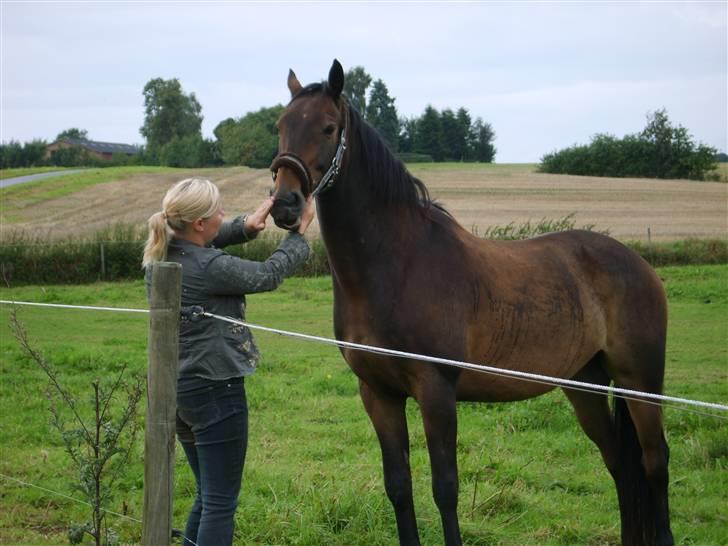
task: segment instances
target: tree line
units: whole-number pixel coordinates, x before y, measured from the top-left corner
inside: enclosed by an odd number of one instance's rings
[[[178,79],[155,78],[147,82],[143,89],[145,116],[140,132],[147,142],[139,156],[112,158],[111,164],[156,164],[177,167],[194,167],[224,165],[244,165],[256,168],[268,167],[277,152],[278,139],[275,124],[284,107],[280,104],[260,109],[237,118],[226,118],[214,128],[214,139],[204,139],[201,132],[202,108],[194,93],[185,93]],[[399,117],[395,102],[383,80],[374,80],[360,65],[347,72],[345,92],[362,117],[380,133],[392,151],[399,154],[404,161],[473,161],[492,162],[495,157],[495,134],[491,126],[480,118],[472,120],[467,108],[438,110],[429,105],[421,116],[409,118]],[[110,164],[77,149],[57,150],[50,159],[45,157],[46,142],[41,139],[23,145],[14,141],[0,145],[0,167],[5,168],[54,164],[60,166]],[[88,140],[87,131],[74,128],[60,133],[56,139],[69,138]]]
[[[50,159],[46,157],[47,142],[38,139],[23,145],[14,141],[0,145],[0,167],[7,168],[51,164],[61,166],[139,164],[192,168],[204,166],[243,165],[255,168],[267,168],[277,153],[278,141],[276,123],[285,106],[278,104],[222,121],[214,128],[214,139],[204,139],[201,132],[202,108],[194,93],[185,93],[178,79],[154,78],[143,87],[145,117],[140,132],[147,142],[138,156],[114,156],[111,161],[96,158],[78,148],[57,150]],[[467,108],[438,110],[429,104],[420,116],[407,118],[398,116],[395,100],[382,79],[375,79],[358,65],[346,73],[344,91],[352,105],[368,123],[378,131],[391,150],[406,162],[429,161],[464,161],[493,162],[496,154],[494,129],[478,116],[473,120]],[[711,173],[720,157],[715,148],[695,143],[685,128],[671,123],[664,109],[648,114],[648,123],[643,131],[620,139],[608,134],[596,134],[589,145],[577,145],[544,155],[539,167],[542,172],[597,176],[710,179],[716,176]],[[72,127],[56,137],[88,140],[87,131]]]
[[[641,132],[628,135],[620,139],[608,134],[596,134],[588,145],[577,145],[544,155],[539,166],[540,172],[592,176],[657,178],[668,179],[720,180],[719,174],[711,172],[716,169],[720,156],[715,148],[695,143],[686,128],[680,125],[674,126],[664,108],[647,114],[647,124]]]

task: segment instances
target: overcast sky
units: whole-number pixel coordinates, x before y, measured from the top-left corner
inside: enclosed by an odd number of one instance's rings
[[[587,143],[594,133],[606,132],[620,137],[643,129],[647,112],[666,107],[671,120],[688,128],[695,139],[726,152],[728,67],[727,2],[386,2],[42,2],[2,0],[2,64],[0,141],[50,139],[71,126],[86,129],[91,140],[144,144],[139,131],[144,115],[142,88],[151,78],[179,78],[185,93],[194,92],[202,106],[204,136],[208,137],[221,120],[287,101],[286,75],[292,67],[303,84],[324,79],[335,56],[347,70],[358,65],[387,84],[400,116],[419,116],[429,103],[439,109],[466,107],[472,115],[491,123],[496,133],[497,162],[536,162],[545,153],[577,143]]]

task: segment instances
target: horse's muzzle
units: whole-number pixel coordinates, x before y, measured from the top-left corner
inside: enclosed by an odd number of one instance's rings
[[[297,191],[291,191],[284,194],[275,196],[275,200],[270,212],[276,225],[281,228],[291,231],[297,230],[301,222],[301,218],[305,204],[305,200],[302,194]]]

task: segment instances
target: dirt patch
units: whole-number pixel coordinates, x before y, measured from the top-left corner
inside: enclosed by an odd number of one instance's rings
[[[573,213],[578,226],[593,224],[619,239],[646,240],[649,228],[653,240],[674,240],[692,237],[728,237],[728,184],[681,181],[581,177],[534,173],[517,166],[473,166],[448,168],[414,167],[411,171],[426,183],[432,196],[445,206],[465,228],[481,232],[491,226],[561,218]],[[211,178],[220,188],[228,217],[253,210],[268,194],[271,184],[270,173],[266,170],[224,168],[185,173],[168,173],[138,176],[94,186],[60,198],[49,199],[29,207],[11,201],[2,206],[12,207],[12,222],[0,226],[0,235],[4,240],[10,231],[18,230],[53,238],[90,234],[116,223],[144,226],[148,217],[161,208],[161,200],[166,190],[179,179],[196,174]],[[270,230],[277,230],[270,221]]]

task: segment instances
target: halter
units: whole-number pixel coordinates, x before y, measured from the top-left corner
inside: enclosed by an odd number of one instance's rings
[[[313,181],[309,170],[304,161],[298,156],[291,152],[284,152],[277,155],[272,162],[271,167],[273,182],[277,177],[277,172],[279,168],[284,166],[290,168],[296,172],[301,180],[305,183],[305,195],[315,197],[319,194],[324,192],[332,187],[340,171],[344,153],[347,147],[346,140],[346,136],[347,124],[345,124],[341,131],[340,139],[330,167],[322,177],[314,190],[313,185]],[[348,121],[348,109],[346,115]]]

